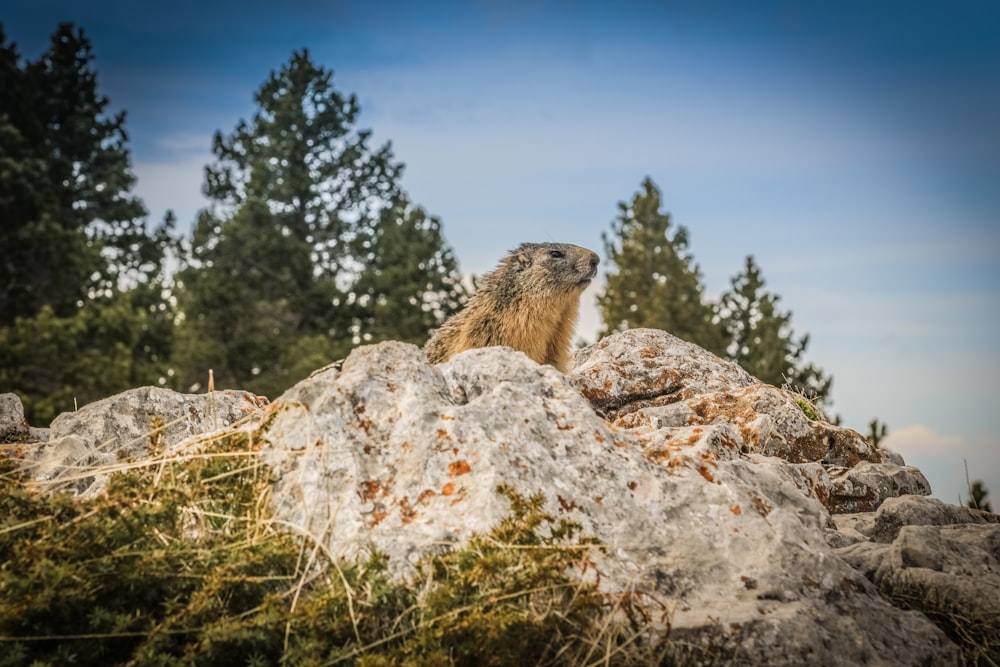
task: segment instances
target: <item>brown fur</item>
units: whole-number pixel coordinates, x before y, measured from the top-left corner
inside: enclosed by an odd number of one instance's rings
[[[596,274],[599,256],[590,250],[575,245],[552,243],[526,243],[511,251],[494,270],[481,279],[478,290],[463,310],[448,320],[433,335],[423,349],[432,363],[439,363],[462,351],[474,348],[504,345],[522,351],[539,364],[551,364],[564,373],[568,370],[570,343],[578,316],[580,295]]]

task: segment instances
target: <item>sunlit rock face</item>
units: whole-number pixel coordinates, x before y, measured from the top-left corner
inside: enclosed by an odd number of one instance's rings
[[[736,366],[659,330],[635,330],[616,334],[579,352],[568,375],[507,348],[475,349],[433,366],[416,346],[393,342],[357,348],[343,364],[320,370],[270,403],[244,392],[191,395],[128,392],[56,420],[50,441],[21,445],[20,455],[42,482],[77,467],[76,480],[108,456],[140,458],[149,454],[150,444],[186,452],[206,436],[239,431],[272,477],[270,501],[276,520],[338,559],[352,560],[383,552],[394,575],[406,579],[421,555],[462,544],[474,533],[486,531],[510,512],[509,500],[497,490],[502,484],[523,496],[544,495],[547,512],[572,520],[604,546],[582,557],[579,576],[645,604],[655,631],[711,648],[729,664],[918,665],[960,663],[958,648],[925,615],[892,607],[877,586],[901,571],[920,572],[917,585],[944,587],[949,595],[990,612],[991,591],[1000,590],[1000,526],[988,515],[922,498],[931,491],[919,471],[869,445],[858,433],[809,417],[794,394],[760,382]],[[155,412],[166,442],[142,432]],[[68,487],[82,493],[99,492],[99,479]]]
[[[887,462],[855,432],[808,419],[792,395],[759,382],[737,367],[660,331],[635,331],[618,334],[579,353],[568,377],[505,347],[473,350],[433,367],[414,346],[391,342],[359,349],[338,369],[330,368],[292,388],[274,404],[263,435],[263,454],[276,476],[273,499],[278,515],[322,541],[335,556],[352,559],[376,549],[388,555],[394,571],[404,578],[421,554],[458,544],[502,519],[510,505],[496,488],[503,483],[523,495],[545,494],[548,511],[574,520],[605,545],[605,553],[593,552],[587,574],[607,590],[642,592],[661,628],[690,641],[720,643],[735,661],[751,664],[926,664],[958,660],[955,646],[926,617],[890,607],[869,580],[834,553],[837,532],[830,513],[876,507],[886,496],[930,491],[918,470]]]

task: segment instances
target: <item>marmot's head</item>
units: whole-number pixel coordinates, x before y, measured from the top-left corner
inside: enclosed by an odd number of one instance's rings
[[[593,251],[576,245],[557,243],[524,243],[513,250],[502,263],[520,275],[519,281],[532,295],[537,294],[542,296],[564,294],[568,291],[582,292],[596,275],[600,257]]]

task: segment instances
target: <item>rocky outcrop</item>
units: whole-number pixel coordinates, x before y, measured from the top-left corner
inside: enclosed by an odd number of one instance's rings
[[[431,367],[417,348],[395,342],[357,349],[339,371],[331,368],[297,385],[275,402],[263,433],[263,455],[276,475],[273,497],[278,516],[317,537],[334,555],[351,560],[373,549],[386,553],[401,577],[423,553],[458,543],[498,522],[508,512],[508,501],[495,490],[501,482],[526,495],[543,492],[551,512],[571,518],[606,545],[606,553],[591,556],[601,586],[610,591],[639,591],[660,605],[662,628],[691,642],[712,642],[736,661],[754,664],[947,664],[957,661],[957,648],[921,614],[894,609],[881,598],[872,582],[835,555],[826,538],[835,529],[828,507],[838,499],[864,496],[868,504],[899,489],[900,484],[876,483],[860,474],[848,489],[839,470],[854,460],[870,470],[921,481],[920,472],[887,463],[855,432],[809,421],[791,395],[766,387],[735,367],[662,332],[640,331],[623,333],[581,353],[569,378],[506,348],[473,350]]]
[[[749,460],[780,459],[781,471],[806,494],[815,497],[833,513],[875,510],[884,499],[904,494],[930,494],[930,487],[923,474],[874,448],[858,433],[809,416],[808,411],[819,411],[794,393],[761,383],[738,366],[659,330],[637,329],[614,335],[578,352],[569,381],[617,428],[627,430],[653,443],[675,443],[691,431],[724,441]]]
[[[45,438],[39,442],[23,444],[7,453],[25,463],[38,483],[50,489],[68,490],[85,495],[93,495],[101,490],[108,474],[131,459],[140,459],[149,453],[150,447],[167,448],[189,438],[228,427],[248,417],[257,415],[267,400],[244,391],[223,391],[200,395],[189,395],[158,387],[144,387],[131,390],[84,406],[76,411],[59,415],[42,434]],[[23,409],[18,399],[14,408],[7,407],[0,415],[0,422],[7,421],[19,412],[23,421]]]
[[[904,563],[953,576],[997,577],[995,546],[991,562],[971,546],[981,539],[994,546],[997,539],[983,515],[949,510],[952,521],[904,518],[895,508],[915,503],[926,510],[936,502],[910,495],[930,493],[924,477],[897,457],[884,457],[856,432],[808,417],[794,394],[758,382],[739,368],[661,331],[637,330],[617,334],[578,353],[574,370],[567,376],[507,348],[471,349],[435,367],[416,346],[391,342],[356,349],[341,366],[324,368],[264,408],[251,396],[234,391],[229,418],[235,421],[248,409],[251,419],[231,427],[249,435],[273,476],[271,500],[276,518],[316,541],[335,558],[354,559],[380,550],[397,576],[405,578],[423,553],[448,549],[489,528],[509,513],[509,500],[496,490],[502,483],[525,497],[542,492],[549,512],[571,519],[604,545],[590,554],[585,573],[609,593],[637,593],[649,603],[654,632],[708,646],[734,664],[914,665],[959,664],[959,649],[926,615],[893,607],[879,591],[880,574]],[[110,437],[96,426],[118,411],[113,401],[92,407],[86,420],[53,424],[53,438],[80,437],[93,453]],[[205,421],[205,396],[188,396],[161,418],[168,424],[190,408],[202,417],[186,425],[187,433],[222,425]],[[129,456],[142,456],[144,421],[163,406],[134,421],[135,428],[115,437],[115,449]],[[937,531],[932,541],[911,528]],[[917,556],[914,541],[931,546]],[[980,560],[961,570],[965,558]],[[190,438],[177,447],[197,446]]]
[[[20,400],[14,393],[2,393],[0,397],[0,441],[7,449],[0,451],[9,456],[18,456],[17,452],[23,449],[17,446],[38,442],[48,438],[48,430],[32,428],[25,419],[23,406]]]

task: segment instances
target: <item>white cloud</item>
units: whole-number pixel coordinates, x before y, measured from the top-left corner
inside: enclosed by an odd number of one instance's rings
[[[888,448],[903,453],[918,453],[922,452],[935,453],[943,453],[949,451],[953,451],[967,443],[964,437],[959,436],[942,434],[923,424],[915,424],[892,431],[882,443]]]

